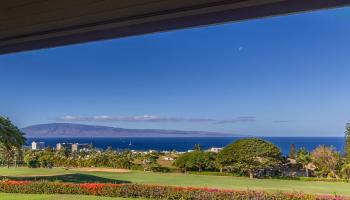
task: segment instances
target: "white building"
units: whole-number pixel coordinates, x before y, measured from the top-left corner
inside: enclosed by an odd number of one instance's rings
[[[39,142],[33,141],[31,145],[31,149],[34,150],[40,150],[45,148],[45,142]]]
[[[56,146],[56,150],[62,150],[63,149],[72,150],[72,143],[57,143]]]
[[[72,151],[78,152],[83,151],[87,151],[91,150],[91,145],[89,144],[83,144],[76,143],[72,144],[72,148],[71,146]]]
[[[174,161],[175,159],[174,158],[165,156],[164,158],[163,156],[163,160],[168,161]]]
[[[220,152],[223,148],[213,147],[207,150],[210,152],[212,152],[216,153]]]

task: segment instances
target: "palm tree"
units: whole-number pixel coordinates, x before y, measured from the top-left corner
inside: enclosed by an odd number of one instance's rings
[[[306,172],[306,176],[308,177],[309,175],[309,171],[308,166],[311,162],[312,161],[310,153],[304,148],[301,148],[297,153],[297,162],[301,164],[302,164],[303,168],[305,168]]]
[[[202,150],[202,146],[199,144],[195,144],[194,149],[196,151],[201,151]]]
[[[350,179],[350,163],[346,163],[342,166],[341,171],[341,173],[349,179]]]
[[[15,158],[17,156],[15,156],[25,143],[26,140],[24,136],[24,133],[21,132],[20,129],[13,125],[11,121],[7,118],[0,116],[0,150],[3,156],[7,163],[7,167],[10,167],[11,160]]]

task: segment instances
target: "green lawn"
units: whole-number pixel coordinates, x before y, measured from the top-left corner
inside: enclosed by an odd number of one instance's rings
[[[342,183],[301,181],[297,180],[258,179],[254,179],[230,177],[195,175],[189,175],[169,173],[165,174],[159,173],[149,173],[138,171],[127,173],[95,172],[81,172],[72,170],[56,169],[35,169],[21,168],[13,169],[0,168],[0,175],[4,176],[8,176],[12,179],[22,179],[37,180],[44,179],[54,181],[74,182],[78,183],[83,182],[114,182],[154,184],[184,186],[221,188],[230,189],[250,189],[276,191],[293,191],[309,193],[337,194],[346,195],[350,195],[350,183]],[[38,177],[38,175],[53,175],[48,177]]]
[[[33,194],[14,194],[0,193],[0,199],[3,200],[74,200],[78,199],[87,200],[131,200],[140,200],[142,199],[122,198],[100,197],[94,196],[73,195],[53,195]]]

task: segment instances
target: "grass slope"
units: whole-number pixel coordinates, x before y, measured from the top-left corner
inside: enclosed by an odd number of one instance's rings
[[[350,183],[330,182],[314,182],[294,180],[261,179],[254,179],[230,177],[195,175],[190,175],[170,173],[165,174],[159,173],[150,173],[138,171],[134,171],[129,173],[94,172],[81,172],[72,170],[56,169],[37,169],[21,168],[13,169],[0,168],[0,176],[8,176],[12,179],[17,179],[21,180],[25,179],[34,180],[39,180],[44,179],[52,181],[75,182],[75,183],[88,182],[106,182],[129,183],[155,184],[181,186],[202,187],[222,188],[229,189],[240,189],[244,190],[249,189],[275,191],[285,191],[311,193],[328,194],[350,195]],[[38,177],[38,175],[53,175],[48,177]]]

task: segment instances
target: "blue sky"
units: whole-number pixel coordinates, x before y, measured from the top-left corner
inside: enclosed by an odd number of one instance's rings
[[[41,123],[68,122],[105,125],[129,128],[150,128],[216,131],[244,135],[271,136],[343,136],[345,122],[350,121],[350,25],[350,8],[338,9],[233,23],[111,40],[48,49],[0,56],[0,114],[10,117],[20,127]]]

